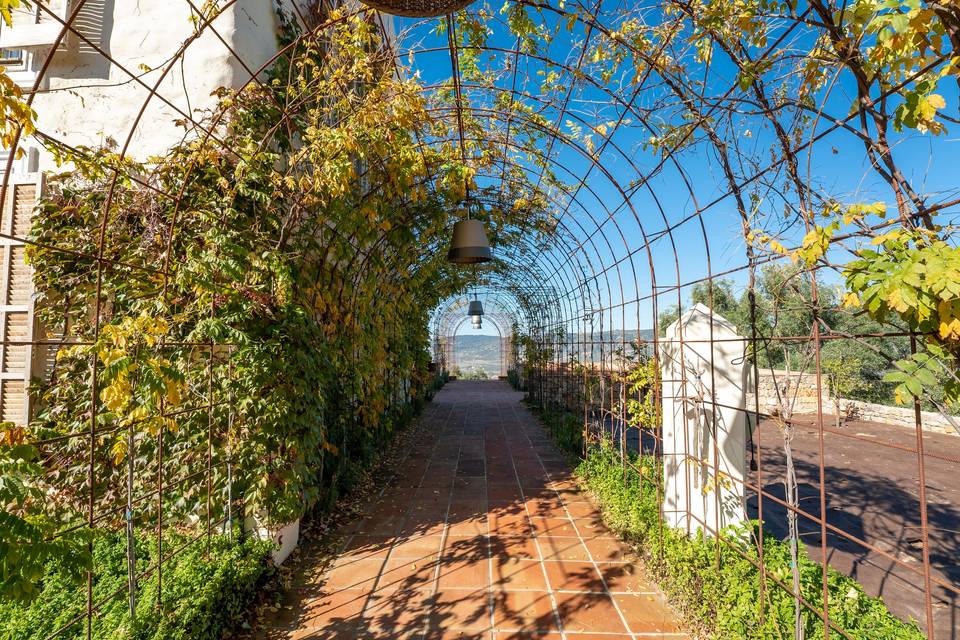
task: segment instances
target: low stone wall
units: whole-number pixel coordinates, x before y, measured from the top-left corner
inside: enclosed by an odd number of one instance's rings
[[[914,408],[883,405],[843,399],[841,403],[847,404],[854,409],[858,420],[880,422],[884,423],[914,427]],[[951,435],[959,435],[944,415],[936,412],[921,411],[921,422],[924,430]],[[960,416],[955,416],[954,420],[960,422]]]
[[[793,413],[800,414],[817,412],[817,397],[816,378],[813,374],[781,371],[767,369],[759,371],[758,389],[759,395],[759,407],[762,412],[773,414],[779,412],[780,402],[781,397],[786,406],[792,406]],[[841,407],[857,420],[878,422],[914,428],[914,411],[912,407],[898,407],[841,398]],[[922,427],[926,431],[954,435],[958,434],[946,417],[936,412],[922,411],[921,416]],[[834,411],[834,404],[824,381],[823,396],[823,410],[832,415]],[[747,408],[753,408],[753,393],[747,393]],[[953,418],[960,423],[960,416]]]

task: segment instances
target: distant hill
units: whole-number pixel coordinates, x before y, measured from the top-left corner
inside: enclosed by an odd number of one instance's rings
[[[489,377],[496,377],[500,371],[500,340],[498,336],[464,334],[456,337],[455,357],[456,363],[463,375],[474,373],[484,373]],[[604,332],[602,349],[599,343],[600,337],[599,330],[591,337],[588,333],[577,336],[585,348],[577,355],[580,360],[589,360],[590,347],[588,343],[592,340],[596,342],[592,345],[593,361],[600,361],[601,352],[609,359],[614,351],[619,348],[621,342],[629,343],[637,339],[638,334],[641,340],[653,340],[653,330],[633,330]],[[577,338],[573,338],[570,342],[578,342]]]
[[[484,372],[488,378],[499,376],[501,363],[500,344],[500,338],[496,336],[484,335],[466,335],[456,336],[455,356],[456,364],[464,375],[473,372]]]

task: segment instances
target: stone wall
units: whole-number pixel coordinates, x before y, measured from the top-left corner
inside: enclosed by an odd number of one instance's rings
[[[769,414],[779,413],[780,399],[797,414],[814,413],[817,409],[817,399],[816,376],[810,373],[801,373],[767,369],[759,371],[758,391],[760,411]],[[843,398],[840,402],[843,410],[851,414],[858,420],[878,422],[914,428],[914,411],[912,407],[901,407],[870,403]],[[946,417],[936,412],[923,411],[920,416],[925,431],[956,435],[956,431]],[[823,387],[823,411],[832,416],[834,412],[834,404],[824,380]],[[748,392],[747,408],[751,409],[754,403],[753,394]],[[960,415],[953,420],[960,422]],[[780,390],[779,397],[776,389]]]

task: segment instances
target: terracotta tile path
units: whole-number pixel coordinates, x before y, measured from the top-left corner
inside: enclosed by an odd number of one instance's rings
[[[269,637],[299,639],[366,638],[472,638],[494,639],[521,638],[588,640],[687,638],[679,629],[674,615],[620,542],[602,525],[596,507],[578,490],[567,465],[532,414],[520,402],[522,396],[505,383],[456,381],[446,385],[423,414],[428,427],[400,472],[360,520],[350,525],[344,548],[328,568],[301,580],[298,601],[276,623]]]

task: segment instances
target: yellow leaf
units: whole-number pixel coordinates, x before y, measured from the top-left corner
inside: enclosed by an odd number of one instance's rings
[[[901,405],[906,403],[901,392],[901,388],[897,387],[894,392],[896,404]]]
[[[942,340],[960,340],[960,300],[952,300],[938,302],[939,326],[939,334]]]
[[[879,245],[891,240],[898,240],[903,234],[903,230],[896,229],[876,237],[871,241],[871,245]]]
[[[111,454],[115,465],[119,465],[125,459],[127,452],[127,442],[125,437],[121,436],[115,440],[111,448]]]
[[[893,287],[887,295],[885,301],[890,307],[899,312],[905,312],[910,308],[903,299],[899,288]]]
[[[857,293],[853,292],[847,292],[844,296],[841,304],[842,308],[857,308],[861,306],[861,302]]]
[[[179,404],[182,396],[181,389],[181,385],[176,380],[166,379],[166,400],[169,406],[175,406]]]
[[[930,94],[927,98],[927,102],[935,109],[943,109],[947,106],[945,100],[940,94]]]
[[[769,245],[772,250],[782,255],[787,255],[788,251],[783,245],[775,240],[770,240]]]
[[[120,376],[101,391],[101,398],[110,412],[121,412],[126,406],[129,400],[132,390],[130,383],[124,376]]]
[[[326,440],[324,440],[322,444],[322,448],[327,451],[334,455],[338,455],[339,451],[338,447],[332,443]]]
[[[127,419],[129,422],[138,421],[145,419],[149,414],[148,410],[144,405],[139,405],[132,410],[128,415]]]

